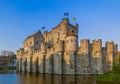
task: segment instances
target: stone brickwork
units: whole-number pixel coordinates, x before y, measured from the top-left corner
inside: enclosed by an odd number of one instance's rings
[[[91,72],[93,74],[97,74],[95,73],[100,74],[104,73],[103,72],[102,61],[102,41],[100,40],[93,40],[92,44],[91,45],[91,57],[90,55],[91,62],[90,60]]]
[[[111,71],[112,69],[113,63],[114,51],[114,43],[112,42],[106,42],[106,68],[108,72],[108,70]]]
[[[78,50],[78,52],[76,58],[76,74],[90,74],[90,52],[89,54],[90,50],[90,41],[87,39],[82,40],[80,42],[80,46]]]
[[[63,55],[60,51],[59,53],[54,54],[53,61],[53,74],[62,74],[62,61]]]
[[[102,47],[102,63],[103,71],[104,73],[108,72],[106,69],[106,47]]]
[[[117,64],[117,57],[118,45],[113,43],[114,42],[106,42],[106,44],[103,48],[102,45],[102,40],[98,39],[99,40],[93,40],[91,43],[89,39],[84,39],[80,41],[80,47],[78,44],[78,24],[74,25],[70,24],[68,18],[64,18],[60,24],[53,28],[51,32],[46,31],[45,30],[44,35],[39,31],[34,34],[29,36],[24,40],[23,45],[24,47],[17,50],[17,69],[18,71],[27,72],[39,73],[56,74],[68,74],[72,75],[79,74],[86,74],[84,75],[93,74],[102,74],[111,71],[112,69],[113,64]]]
[[[113,61],[114,66],[115,65],[119,63],[116,61],[118,58],[118,54],[117,56],[118,50],[118,45],[116,44],[114,44],[114,50]]]

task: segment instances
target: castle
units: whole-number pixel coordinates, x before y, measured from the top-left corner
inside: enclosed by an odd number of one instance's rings
[[[64,18],[59,25],[53,28],[51,32],[46,31],[45,30],[44,35],[39,31],[34,34],[29,36],[24,40],[23,45],[24,47],[17,50],[17,71],[28,72],[38,73],[57,74],[67,74],[71,75],[80,74],[87,74],[85,75],[94,74],[102,74],[111,71],[112,69],[113,64],[117,64],[116,57],[117,59],[118,45],[116,44],[113,43],[115,42],[107,42],[105,43],[105,47],[102,47],[102,40],[98,39],[99,40],[93,40],[91,43],[88,39],[84,39],[80,41],[80,47],[78,44],[78,24],[74,25],[70,24],[68,18]]]

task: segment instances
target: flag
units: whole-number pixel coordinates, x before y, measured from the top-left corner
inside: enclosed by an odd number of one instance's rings
[[[68,16],[69,13],[67,12],[63,14],[65,15],[63,16]]]
[[[45,26],[44,26],[40,29],[45,29]]]
[[[72,18],[73,21],[76,21],[76,18]]]

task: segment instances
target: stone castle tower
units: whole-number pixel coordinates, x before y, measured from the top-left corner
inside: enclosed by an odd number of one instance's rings
[[[102,40],[98,39],[99,40],[93,40],[91,44],[88,39],[84,39],[80,41],[80,47],[78,44],[78,24],[74,25],[70,24],[68,18],[64,18],[61,22],[60,24],[53,28],[51,32],[46,31],[45,30],[44,35],[39,31],[34,34],[29,36],[24,40],[23,45],[24,47],[17,50],[17,69],[18,71],[27,72],[41,73],[56,74],[68,74],[72,75],[79,74],[101,74],[111,71],[113,64],[117,64],[117,60],[116,62],[118,48],[117,44],[115,44],[112,42],[106,42],[106,46],[104,47],[102,47]]]

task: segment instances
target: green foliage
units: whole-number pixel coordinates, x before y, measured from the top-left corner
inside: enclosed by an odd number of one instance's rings
[[[118,65],[114,65],[113,68],[112,72],[107,73],[102,75],[98,75],[96,79],[98,79],[96,80],[102,82],[105,83],[103,82],[115,84],[120,84],[120,64]]]
[[[120,74],[120,64],[116,65],[113,66],[113,72],[112,70],[113,74]]]
[[[120,56],[118,55],[117,54],[116,60],[118,63],[119,65],[120,63]]]
[[[116,74],[108,73],[106,74],[97,76],[96,80],[97,78],[97,81],[100,81],[104,83],[105,81],[106,83],[119,84],[120,82],[120,75]]]

